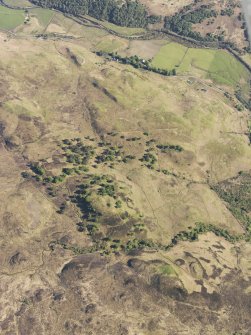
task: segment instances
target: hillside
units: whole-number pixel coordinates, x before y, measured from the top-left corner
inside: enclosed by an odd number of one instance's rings
[[[145,0],[137,1],[126,1],[121,5],[119,1],[112,0],[84,1],[51,0],[47,1],[41,0],[31,0],[33,4],[48,8],[52,8],[77,16],[88,15],[100,20],[106,20],[120,26],[135,27],[147,27],[154,30],[167,30],[172,31],[180,35],[194,39],[203,42],[225,42],[232,48],[242,52],[249,49],[247,38],[246,26],[241,9],[241,4],[240,0],[225,1],[205,0],[193,1],[179,0],[174,2],[170,1],[163,2],[158,0],[152,1]]]
[[[251,181],[250,112],[240,100],[237,93],[249,100],[250,71],[227,50],[198,48],[161,35],[146,40],[141,37],[148,32],[143,27],[122,27],[86,16],[79,21],[46,8],[12,9],[1,6],[0,11],[0,151],[0,219],[1,248],[0,325],[1,335],[69,335],[97,334],[108,335],[181,335],[246,335],[250,333],[251,257]]]
[[[155,1],[141,0],[141,3],[147,6],[150,15],[161,15],[165,19],[164,26],[169,29],[178,33],[184,36],[189,36],[198,40],[207,41],[224,41],[230,43],[231,46],[240,50],[246,50],[248,46],[246,26],[242,12],[240,0],[225,1],[205,0],[193,1],[189,0],[167,1]],[[163,21],[161,24],[155,26],[159,28],[163,27]],[[173,18],[175,23],[170,24]]]

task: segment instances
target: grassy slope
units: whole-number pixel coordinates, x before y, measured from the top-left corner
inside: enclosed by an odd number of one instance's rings
[[[17,10],[12,10],[0,5],[0,29],[3,29],[8,30],[13,29],[20,25],[24,23],[25,15],[23,11]]]
[[[226,84],[235,87],[240,84],[243,80],[247,82],[250,77],[248,72],[244,66],[228,53],[223,51],[217,51],[213,60],[209,68],[209,77],[213,79],[217,83],[222,84]]]
[[[38,19],[40,24],[44,26],[47,26],[54,14],[54,12],[52,10],[40,8],[35,8],[37,9],[32,9],[29,11],[31,15],[35,15]]]
[[[170,69],[176,67],[179,74],[188,73],[193,74],[193,71],[201,70],[204,77],[212,79],[215,83],[220,84],[228,85],[236,88],[243,80],[247,82],[249,79],[249,74],[245,67],[241,64],[232,56],[225,51],[217,50],[204,49],[190,48],[188,49],[181,45],[176,43],[171,43],[162,47],[157,55],[153,58],[153,65],[158,67]]]
[[[127,43],[124,41],[117,38],[114,38],[110,36],[106,36],[108,37],[104,37],[100,42],[96,44],[95,49],[99,51],[100,50],[104,51],[105,52],[112,52],[123,49],[123,48],[127,47]]]
[[[34,5],[32,4],[27,0],[5,0],[4,2],[9,5],[15,7],[30,7]]]
[[[187,48],[186,47],[176,43],[172,42],[162,47],[153,60],[153,65],[157,67],[171,69],[177,66],[179,66],[183,59],[187,50]]]
[[[109,22],[102,22],[103,26],[114,31],[119,34],[124,35],[130,36],[135,35],[140,35],[145,33],[145,29],[141,28],[137,28],[123,27],[118,26],[113,24]]]
[[[0,6],[0,28],[7,30],[12,30],[18,27],[19,26],[23,26],[23,28],[26,28],[26,25],[24,25],[25,14],[23,10],[19,10],[9,9],[3,6]],[[54,12],[48,9],[36,8],[37,9],[33,9],[29,10],[29,14],[36,17],[41,27],[46,27],[50,21],[54,14]],[[29,25],[28,23],[27,26]]]
[[[102,72],[95,64],[101,60],[80,46],[70,45],[71,50],[85,61],[83,67],[79,70],[72,65],[67,58],[61,56],[48,44],[51,55],[41,52],[42,44],[32,56],[11,61],[16,76],[21,79],[28,72],[30,79],[34,78],[40,85],[40,92],[32,91],[33,100],[40,108],[35,110],[30,103],[28,97],[23,97],[22,101],[6,101],[4,109],[14,116],[18,112],[33,115],[37,112],[42,111],[40,115],[48,125],[56,136],[65,136],[69,127],[66,123],[62,125],[55,120],[59,117],[63,102],[66,109],[76,104],[71,93],[75,88],[78,76],[80,75],[80,85],[87,88],[83,91],[92,108],[96,109],[97,123],[103,129],[109,130],[114,129],[132,136],[135,130],[142,134],[143,130],[149,131],[152,138],[158,139],[160,143],[180,144],[186,149],[185,153],[175,157],[160,155],[159,160],[162,169],[167,169],[183,175],[189,179],[204,181],[208,169],[220,179],[238,172],[239,167],[245,169],[249,161],[249,150],[244,136],[236,137],[221,134],[222,130],[229,132],[239,130],[239,125],[234,122],[236,115],[234,111],[226,105],[221,96],[216,95],[210,91],[206,94],[197,92],[195,87],[189,86],[185,80],[177,78],[163,78],[157,75],[149,74],[144,74],[131,68],[112,63],[101,66]],[[167,239],[174,233],[198,220],[208,220],[208,210],[212,221],[224,226],[231,222],[232,228],[238,230],[238,227],[225,211],[220,203],[208,189],[207,193],[204,187],[192,188],[187,189],[181,180],[177,180],[177,187],[173,191],[183,195],[176,199],[169,193],[168,178],[156,175],[145,168],[141,171],[138,166],[138,171],[128,169],[128,173],[134,184],[137,205],[152,218],[152,212],[143,205],[142,198],[142,189],[147,195],[154,208],[161,207],[156,213],[160,225],[165,232]],[[118,100],[117,104],[89,83],[95,79]],[[131,143],[130,150],[139,154],[143,153],[136,143]],[[39,148],[36,144],[29,146],[33,153],[39,152]],[[211,209],[205,204],[213,200],[217,209]],[[158,183],[162,189],[160,197],[155,187]],[[37,62],[41,63],[39,70],[33,67]],[[65,45],[59,42],[56,49],[61,49]],[[68,91],[65,101],[59,98]],[[81,105],[75,107],[78,114],[81,110]],[[118,175],[124,176],[125,171],[117,171]],[[159,233],[157,229],[153,236],[158,237]],[[198,165],[203,160],[204,168]],[[60,71],[56,71],[54,67],[59,67]],[[53,90],[54,94],[49,94],[49,90]],[[214,165],[210,166],[213,159]],[[171,208],[167,205],[172,203]],[[91,77],[87,74],[92,73]]]

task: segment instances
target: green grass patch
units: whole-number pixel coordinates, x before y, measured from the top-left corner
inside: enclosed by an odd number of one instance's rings
[[[164,265],[159,268],[159,271],[163,274],[169,276],[176,276],[176,272],[175,271],[171,265],[167,264],[168,265]]]
[[[0,5],[0,29],[10,30],[14,29],[20,25],[24,23],[25,18],[25,14],[24,11],[20,10],[17,10],[9,9],[5,7]]]
[[[157,67],[171,69],[177,66],[179,66],[183,59],[187,50],[187,47],[177,43],[172,42],[168,44],[167,44],[160,48],[159,52],[158,53],[154,58],[152,64]]]
[[[5,0],[4,2],[8,5],[14,7],[31,7],[34,5],[27,0]]]
[[[208,73],[209,78],[220,84],[224,84],[229,85],[234,87],[239,84],[244,80],[245,82],[249,80],[250,76],[248,72],[244,66],[237,60],[231,55],[227,52],[223,51],[217,51],[213,60],[209,68],[209,75]]]
[[[109,22],[105,21],[101,23],[103,24],[102,25],[107,28],[110,29],[119,34],[128,36],[139,35],[143,34],[147,31],[145,29],[141,28],[136,28],[124,27],[118,26]]]
[[[123,49],[124,46],[125,48],[125,44],[119,40],[107,38],[106,40],[105,38],[95,46],[95,49],[98,51],[100,51],[108,53],[116,51],[120,49]]]
[[[178,74],[182,74],[187,73],[192,75],[198,73],[198,69],[204,78],[213,80],[216,83],[222,85],[227,85],[235,88],[239,85],[243,88],[250,79],[250,75],[248,71],[240,62],[227,52],[223,50],[191,48],[188,49],[184,46],[180,44],[172,42],[162,47],[153,60],[153,65],[158,67],[170,69],[176,67]]]
[[[30,12],[31,15],[35,15],[37,18],[40,24],[44,26],[47,26],[52,18],[54,14],[54,12],[52,10],[40,8],[33,8],[35,9],[31,9]]]
[[[209,71],[211,65],[214,60],[216,50],[204,49],[189,48],[180,66],[179,70],[180,72],[184,72],[193,71],[193,67],[198,69],[206,72]]]

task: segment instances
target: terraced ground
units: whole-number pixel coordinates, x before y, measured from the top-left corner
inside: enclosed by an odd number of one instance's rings
[[[58,13],[46,15],[41,20],[37,10],[28,23],[15,28],[12,35],[1,32],[0,37],[0,144],[0,246],[1,250],[0,261],[0,334],[61,334],[114,334],[171,335],[175,334],[198,335],[248,335],[250,331],[251,258],[250,231],[250,170],[251,156],[249,126],[250,114],[234,96],[234,85],[238,80],[241,84],[248,80],[247,73],[235,59],[224,52],[226,71],[221,71],[222,57],[220,51],[189,49],[188,59],[180,65],[178,76],[167,77],[99,57],[93,51],[104,49],[126,55],[137,54],[141,57],[159,59],[165,64],[165,55],[170,55],[167,66],[181,61],[186,48],[172,42],[166,45],[166,40],[131,40],[120,38],[91,25],[82,26]],[[201,75],[210,70],[223,80]],[[228,71],[230,64],[242,74]],[[199,71],[186,72],[193,67]],[[176,62],[174,53],[180,54]]]

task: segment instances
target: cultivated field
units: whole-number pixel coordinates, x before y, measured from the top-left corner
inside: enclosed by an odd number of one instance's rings
[[[29,9],[26,14],[24,10],[14,9],[10,9],[4,6],[0,6],[0,29],[7,30],[11,32],[16,32],[20,33],[22,32],[35,33],[44,31],[50,22],[54,15],[54,12],[50,10],[39,8]]]
[[[16,28],[18,26],[23,24],[25,19],[25,13],[22,11],[16,10],[12,10],[0,5],[0,29],[9,30]]]
[[[219,50],[202,49],[194,48],[188,48],[176,43],[169,43],[162,47],[153,59],[153,65],[162,68],[172,69],[174,66],[179,74],[188,73],[192,75],[194,73],[198,74],[199,69],[201,76],[213,80],[215,83],[225,85],[231,86],[235,88],[238,86],[248,82],[250,77],[248,70],[243,65],[227,52]]]

